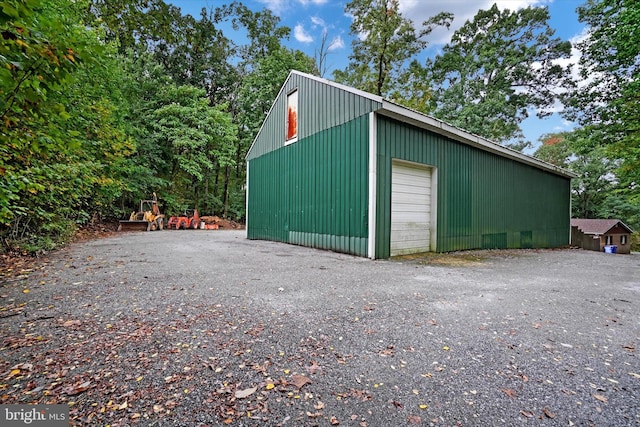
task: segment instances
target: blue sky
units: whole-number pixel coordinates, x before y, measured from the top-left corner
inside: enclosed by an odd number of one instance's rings
[[[269,9],[281,19],[281,24],[292,29],[290,40],[284,43],[289,47],[300,50],[313,57],[314,51],[319,48],[323,33],[327,33],[328,41],[332,43],[328,59],[329,71],[324,77],[331,79],[331,73],[334,69],[346,67],[351,49],[351,37],[349,33],[351,18],[345,14],[344,7],[348,0],[246,0],[241,2],[253,10]],[[424,58],[435,56],[449,40],[454,31],[477,13],[481,9],[486,9],[496,2],[501,9],[516,9],[524,7],[545,5],[549,7],[551,19],[550,24],[556,31],[556,35],[564,40],[574,40],[580,38],[585,26],[579,23],[575,9],[586,0],[399,0],[402,15],[411,19],[418,25],[429,17],[443,11],[452,12],[455,17],[451,30],[437,30],[429,36],[430,45],[423,54]],[[522,124],[526,139],[536,143],[541,134],[571,129],[571,124],[563,121],[557,113],[544,120],[537,119],[534,114]],[[198,17],[202,8],[213,9],[232,1],[214,0],[165,0],[179,7],[183,13]],[[240,44],[244,43],[242,32],[224,28],[226,37],[234,39]],[[571,62],[577,62],[577,55]]]

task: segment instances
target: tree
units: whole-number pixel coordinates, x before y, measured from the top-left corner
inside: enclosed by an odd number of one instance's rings
[[[450,43],[444,47],[443,53],[427,64],[432,71],[432,78],[437,87],[436,94],[437,108],[434,114],[445,121],[487,138],[502,142],[521,137],[520,123],[529,116],[529,110],[536,109],[538,118],[548,116],[558,97],[555,91],[563,84],[570,70],[558,64],[557,60],[570,57],[571,44],[554,37],[554,30],[548,26],[549,15],[547,7],[530,7],[516,11],[500,10],[495,4],[488,10],[482,10],[455,32]]]
[[[580,21],[588,25],[588,35],[576,45],[582,54],[580,61],[580,82],[576,82],[576,89],[567,93],[564,100],[567,107],[563,113],[565,117],[583,126],[578,130],[584,138],[593,140],[593,144],[601,147],[615,163],[609,172],[615,174],[618,183],[613,191],[618,199],[617,206],[635,207],[622,210],[629,218],[634,217],[636,222],[630,222],[632,227],[640,228],[640,219],[637,214],[640,210],[640,138],[640,118],[637,113],[640,102],[640,19],[640,3],[629,0],[589,0],[577,9]]]
[[[123,134],[115,109],[103,85],[118,70],[110,66],[107,47],[99,43],[97,33],[82,24],[83,11],[79,3],[66,0],[59,0],[42,3],[36,0],[26,0],[18,2],[0,1],[0,62],[0,112],[3,125],[0,129],[0,235],[4,245],[35,252],[54,247],[72,234],[77,224],[86,222],[94,211],[97,203],[111,204],[111,189],[118,186],[118,171],[121,161],[132,149],[131,141]],[[89,64],[104,72],[89,73]]]
[[[155,120],[155,130],[154,139],[158,145],[165,145],[171,153],[171,171],[168,179],[172,184],[174,193],[189,195],[193,194],[193,198],[189,198],[197,206],[199,185],[213,172],[216,164],[222,167],[233,166],[237,134],[237,130],[226,110],[226,105],[210,107],[205,90],[190,86],[180,86],[170,85],[164,91],[165,103],[153,112]]]
[[[190,85],[205,89],[211,105],[215,105],[226,102],[232,94],[237,77],[236,72],[232,64],[237,48],[216,26],[215,13],[210,13],[203,9],[198,20],[189,15],[176,19],[174,33],[171,39],[158,41],[153,48],[154,56],[157,61],[162,64],[175,83],[179,85]]]
[[[425,67],[417,60],[413,60],[406,69],[397,78],[388,96],[390,100],[420,112],[429,113],[435,108],[429,70]]]
[[[325,27],[323,31],[321,41],[319,48],[314,50],[314,60],[316,69],[319,77],[324,78],[328,70],[329,66],[327,63],[328,56],[330,52],[331,47],[335,45],[336,41],[328,42],[328,32]]]
[[[148,46],[159,41],[173,44],[175,35],[180,33],[176,31],[180,26],[181,16],[180,9],[161,0],[86,0],[88,4],[86,12],[83,17],[87,25],[97,28],[102,28],[104,32],[103,40],[107,43],[115,42],[119,52],[123,54],[132,49],[146,50]]]
[[[349,31],[354,37],[349,65],[343,70],[334,70],[334,77],[336,81],[379,95],[387,96],[392,90],[395,82],[404,69],[407,62],[413,58],[428,45],[426,38],[436,26],[449,26],[453,18],[452,14],[443,12],[423,22],[421,30],[417,30],[411,20],[403,17],[399,11],[399,0],[353,0],[345,6],[345,12],[354,17]]]
[[[542,144],[534,154],[537,158],[572,171],[578,176],[572,180],[572,217],[587,218],[609,217],[611,211],[606,204],[616,185],[616,178],[611,172],[614,162],[607,157],[605,150],[591,139],[583,137],[583,133],[574,131],[545,135],[541,137]]]

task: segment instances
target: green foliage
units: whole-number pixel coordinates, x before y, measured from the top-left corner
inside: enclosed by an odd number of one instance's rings
[[[426,38],[436,26],[449,26],[453,18],[452,14],[443,12],[424,22],[418,31],[411,20],[404,17],[399,13],[399,0],[353,0],[345,6],[345,12],[353,17],[351,33],[354,37],[350,62],[346,69],[334,71],[334,77],[337,81],[374,94],[387,96],[394,91],[395,82],[405,73],[410,73],[402,78],[405,80],[405,91],[422,76],[413,74],[417,66],[405,69],[405,63],[413,58],[427,46]],[[429,91],[421,88],[421,95],[428,95]],[[401,96],[402,91],[395,90],[396,99]],[[414,102],[416,106],[421,102]]]
[[[572,180],[572,217],[581,218],[608,218],[614,216],[616,211],[610,203],[612,194],[616,187],[616,178],[611,172],[614,162],[606,156],[606,151],[600,146],[593,143],[593,138],[585,137],[585,133],[581,130],[577,131],[546,135],[541,138],[543,144],[534,155],[540,159],[572,171],[578,176]]]
[[[48,249],[69,238],[77,223],[86,221],[90,215],[90,201],[100,188],[110,187],[111,171],[101,174],[105,163],[116,162],[122,151],[106,141],[105,136],[115,132],[111,125],[109,103],[101,99],[79,96],[77,91],[88,92],[96,82],[96,76],[89,80],[84,79],[83,71],[87,65],[97,65],[103,52],[95,34],[80,23],[81,5],[67,0],[44,2],[27,0],[18,2],[1,2],[0,21],[2,25],[0,44],[0,57],[2,73],[0,77],[0,107],[3,125],[0,136],[0,234],[5,244],[31,250]]]
[[[501,10],[494,4],[489,10],[480,10],[472,20],[467,22],[455,32],[450,43],[444,47],[443,52],[426,65],[431,68],[433,81],[437,86],[436,97],[437,103],[436,116],[450,123],[487,138],[502,142],[521,137],[520,123],[528,117],[530,110],[535,109],[539,118],[548,115],[557,98],[554,90],[564,82],[569,70],[557,64],[556,60],[569,57],[571,44],[553,37],[555,31],[548,26],[549,15],[546,7],[530,7],[515,11]]]
[[[148,41],[164,41],[170,43],[174,41],[176,25],[181,19],[180,9],[161,0],[84,0],[89,3],[86,8],[87,12],[83,18],[87,24],[93,27],[99,27],[103,29],[103,40],[107,43],[115,42],[120,53],[124,53],[132,49],[140,47],[140,43]]]
[[[615,212],[634,229],[640,229],[640,219],[637,214],[640,210],[640,137],[640,117],[638,113],[640,98],[640,4],[630,0],[589,0],[578,9],[579,19],[588,25],[589,33],[577,46],[582,53],[579,65],[582,81],[574,90],[567,93],[564,102],[567,107],[563,114],[583,126],[584,137],[592,140],[591,144],[598,147],[614,162],[609,172],[616,177],[616,185],[603,211],[613,206],[617,207],[611,213]]]
[[[171,85],[165,88],[163,105],[154,111],[155,132],[154,139],[159,146],[166,146],[170,152],[172,168],[170,180],[175,185],[180,182],[190,183],[199,183],[204,181],[205,176],[213,171],[215,164],[223,167],[233,166],[237,131],[236,126],[232,123],[230,115],[226,111],[226,105],[210,107],[204,90],[189,86],[179,86]]]

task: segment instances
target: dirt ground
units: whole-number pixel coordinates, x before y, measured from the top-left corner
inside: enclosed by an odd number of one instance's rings
[[[331,252],[271,242],[246,240],[244,230],[185,230],[141,233],[107,233],[105,238],[87,238],[29,264],[15,264],[0,280],[0,403],[68,403],[73,425],[206,426],[226,425],[249,426],[398,426],[402,425],[461,426],[509,425],[606,426],[640,425],[640,365],[637,354],[640,337],[640,254],[614,255],[578,250],[473,251],[454,254],[435,254],[374,261]]]

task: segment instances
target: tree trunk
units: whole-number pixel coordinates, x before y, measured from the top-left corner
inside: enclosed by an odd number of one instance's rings
[[[227,218],[228,204],[228,191],[230,175],[230,170],[229,166],[225,166],[225,180],[224,184],[223,205],[223,218]]]

